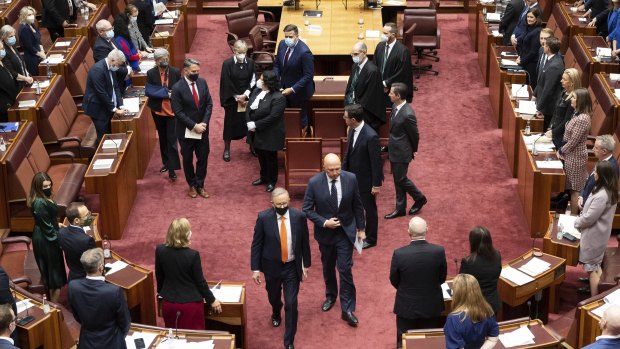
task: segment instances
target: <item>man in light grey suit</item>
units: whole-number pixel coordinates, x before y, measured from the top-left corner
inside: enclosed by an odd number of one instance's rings
[[[388,153],[393,175],[396,194],[396,206],[395,210],[384,217],[386,219],[392,219],[405,215],[406,205],[406,194],[408,194],[414,199],[414,204],[408,212],[411,215],[418,213],[427,202],[426,198],[423,194],[407,176],[407,172],[409,164],[414,157],[418,147],[419,135],[415,113],[406,100],[407,92],[407,86],[402,83],[393,83],[389,95],[390,99],[393,104],[392,109],[390,125],[390,134],[388,144]]]

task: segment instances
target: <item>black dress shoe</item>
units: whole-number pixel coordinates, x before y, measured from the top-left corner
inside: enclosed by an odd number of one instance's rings
[[[275,185],[273,184],[268,184],[266,187],[266,192],[271,192],[275,189]]]
[[[175,181],[177,178],[177,176],[174,170],[170,170],[168,175],[170,180],[173,181]]]
[[[416,201],[409,211],[408,214],[411,215],[417,214],[427,202],[427,200],[425,196],[422,197],[422,198]]]
[[[261,185],[265,183],[262,179],[261,180],[260,178],[252,182],[253,187],[254,186],[258,186]]]
[[[354,312],[342,312],[341,319],[345,321],[351,326],[353,327],[357,327],[358,323],[358,319],[356,317],[353,313]]]
[[[160,173],[164,173],[168,171],[168,169],[165,165],[161,167],[159,171]]]
[[[326,299],[322,306],[322,311],[324,312],[328,311],[332,308],[335,303],[335,300],[327,299]]]
[[[589,278],[587,277],[580,277],[582,278],[578,278],[578,281],[585,283],[589,283]]]
[[[226,162],[230,162],[230,151],[228,150],[224,150],[223,156],[223,160]]]
[[[363,247],[361,248],[366,249],[371,248],[377,245],[374,243],[369,243],[365,241],[364,240]]]
[[[400,211],[396,210],[384,216],[385,219],[393,219],[398,217],[405,216],[405,212]]]
[[[279,327],[281,322],[281,316],[278,314],[272,314],[271,318],[272,326],[275,327]]]

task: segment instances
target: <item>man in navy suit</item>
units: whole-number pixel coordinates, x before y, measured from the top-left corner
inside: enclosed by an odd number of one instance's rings
[[[79,349],[117,348],[121,349],[126,348],[125,339],[131,323],[130,315],[123,290],[118,286],[105,282],[104,272],[104,258],[102,249],[96,248],[84,252],[81,258],[82,265],[87,274],[86,278],[75,279],[69,282],[69,302],[75,318],[81,325],[79,341]]]
[[[613,156],[613,152],[615,147],[615,141],[612,135],[606,134],[597,136],[594,144],[593,151],[598,161],[609,161],[617,174],[620,174],[620,169],[616,160]],[[595,184],[594,172],[591,172],[584,187],[581,191],[578,200],[578,205],[581,210],[585,202],[594,188]]]
[[[309,181],[303,203],[303,211],[314,224],[314,237],[319,244],[323,269],[323,275],[326,286],[326,298],[321,309],[326,312],[332,308],[339,293],[342,313],[341,318],[354,328],[359,323],[354,313],[356,305],[356,291],[351,271],[353,263],[352,256],[353,248],[356,239],[365,240],[364,210],[361,202],[357,180],[353,173],[341,170],[341,161],[337,155],[330,153],[323,160],[324,171],[313,176]],[[340,294],[338,288],[335,270],[337,265],[340,278]]]
[[[11,337],[11,334],[15,331],[16,327],[16,316],[13,310],[9,304],[2,304],[0,307],[0,349],[20,349],[14,345],[14,341]]]
[[[121,50],[114,49],[108,54],[106,58],[94,64],[92,68],[88,71],[87,82],[83,102],[83,107],[85,112],[93,121],[97,134],[97,143],[100,142],[103,135],[111,132],[111,120],[113,116],[119,117],[124,115],[128,112],[123,106],[122,94],[117,82],[116,73],[119,69],[123,67],[125,62],[125,57]]]
[[[284,293],[285,324],[284,345],[285,349],[293,349],[298,317],[297,304],[297,298],[300,282],[303,277],[307,277],[307,272],[311,264],[311,256],[306,216],[300,211],[289,207],[290,198],[288,192],[283,188],[274,188],[271,197],[271,202],[273,207],[259,213],[255,227],[251,250],[251,268],[253,272],[252,277],[256,284],[261,285],[260,272],[265,275],[266,286],[269,302],[272,307],[272,314],[271,319],[273,327],[277,327],[281,324],[282,289]]]
[[[441,313],[444,309],[444,302],[442,294],[441,285],[445,282],[447,273],[447,265],[444,247],[426,242],[427,226],[425,220],[419,217],[413,217],[409,223],[408,230],[411,241],[408,245],[395,250],[392,257],[390,271],[390,282],[397,291],[393,311],[396,315],[397,335],[397,346],[402,348],[402,334],[411,329],[437,328],[441,326],[440,317]]]
[[[528,12],[532,9],[539,7],[537,0],[525,0],[525,6],[523,10],[519,15],[518,21],[510,38],[511,42],[515,47],[517,45],[517,41],[520,37],[526,33],[527,29],[527,25],[526,16]]]
[[[287,99],[287,107],[292,108],[302,108],[301,125],[305,135],[308,126],[307,103],[313,95],[315,90],[314,79],[314,65],[312,53],[307,45],[299,39],[298,30],[297,25],[289,24],[284,27],[285,39],[279,42],[276,59],[274,63],[273,70],[281,79],[281,84],[283,89],[282,93]]]
[[[511,44],[511,38],[512,34],[520,19],[520,17],[526,5],[524,0],[511,0],[506,6],[505,10],[501,18],[499,26],[499,30],[503,35],[503,45],[507,46]]]
[[[347,142],[347,149],[344,158],[342,169],[355,174],[358,181],[358,186],[362,203],[365,211],[366,218],[365,225],[366,241],[364,241],[363,248],[369,248],[375,246],[377,242],[378,222],[378,216],[375,196],[379,194],[384,177],[380,152],[379,138],[374,129],[363,120],[364,116],[364,110],[360,104],[353,104],[345,107],[344,118],[347,125],[350,129]]]
[[[95,26],[98,34],[98,36],[93,46],[93,56],[95,63],[103,59],[107,56],[109,52],[116,48],[120,50],[120,48],[114,39],[114,32],[112,24],[106,19],[102,19],[97,22]]]
[[[601,330],[601,335],[596,337],[596,341],[582,349],[614,349],[620,347],[620,305],[612,304],[604,311],[601,321],[598,323]]]
[[[66,210],[66,215],[69,225],[59,230],[59,244],[64,253],[66,263],[69,268],[69,280],[86,277],[86,273],[80,261],[82,254],[89,249],[97,248],[94,239],[86,233],[85,228],[89,228],[93,220],[91,213],[85,205],[81,202],[74,202],[69,205]]]
[[[209,140],[209,123],[212,112],[213,103],[206,80],[199,78],[200,68],[200,62],[194,59],[188,58],[184,62],[184,77],[175,84],[172,89],[171,105],[177,121],[176,126],[177,137],[181,148],[181,153],[183,160],[183,168],[186,180],[189,186],[188,196],[195,198],[199,195],[204,198],[208,198],[210,194],[203,188],[207,173],[208,156],[210,151]],[[194,170],[194,153],[196,157],[196,167]]]
[[[564,70],[564,64],[563,59],[560,53],[560,40],[552,36],[546,39],[543,46],[545,57],[545,61],[541,72],[539,70],[537,83],[533,93],[536,98],[536,118],[544,118],[544,130],[548,129],[556,107],[561,96],[562,87],[561,81]]]

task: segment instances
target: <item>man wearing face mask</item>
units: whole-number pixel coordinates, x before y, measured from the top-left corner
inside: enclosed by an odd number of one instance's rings
[[[101,140],[103,135],[111,132],[111,120],[114,116],[119,117],[125,115],[127,111],[123,106],[122,94],[116,77],[116,73],[125,63],[125,55],[120,51],[114,48],[105,59],[95,63],[88,73],[86,87],[83,102],[83,107],[85,112],[93,121],[97,134],[97,145]]]
[[[93,57],[96,63],[97,62],[107,57],[108,54],[114,49],[122,50],[118,45],[114,39],[115,35],[112,24],[107,20],[103,19],[99,21],[95,25],[98,35],[98,36],[93,46]]]
[[[186,180],[189,186],[188,196],[195,198],[199,195],[204,198],[208,198],[209,194],[204,187],[207,171],[208,158],[210,150],[209,141],[209,123],[212,112],[213,103],[206,80],[199,78],[200,68],[200,62],[188,57],[184,62],[184,77],[173,86],[171,99],[172,109],[176,119],[176,133],[181,149],[181,153],[183,160],[183,168]],[[194,153],[196,157],[196,167],[194,170]]]
[[[407,87],[408,93],[406,97],[406,102],[411,103],[414,91],[411,58],[411,54],[407,48],[396,39],[397,27],[395,23],[390,22],[385,24],[382,30],[382,35],[381,42],[377,44],[373,57],[374,62],[381,73],[384,96],[384,107],[391,107],[391,102],[388,94],[393,83],[398,82],[404,83]]]
[[[383,87],[381,78],[381,74],[376,65],[367,58],[367,45],[363,42],[358,42],[353,46],[351,54],[354,63],[352,67],[345,94],[345,106],[355,104],[359,104],[363,107],[364,113],[364,121],[376,131],[378,132],[380,126],[385,123],[385,106],[376,102],[382,98],[383,92]]]
[[[80,258],[84,252],[90,249],[97,248],[94,239],[87,233],[85,229],[90,229],[93,220],[93,216],[86,206],[81,202],[74,202],[69,205],[66,210],[66,215],[69,225],[59,230],[59,244],[64,253],[66,263],[69,268],[68,281],[75,279],[85,277],[86,273],[80,261]]]
[[[302,108],[301,123],[304,135],[309,134],[307,110],[307,103],[313,95],[315,90],[314,80],[314,65],[312,53],[307,45],[299,39],[298,29],[296,25],[289,24],[284,27],[285,39],[279,42],[276,59],[274,63],[273,70],[280,78],[282,87],[282,94],[287,98],[287,107],[292,108]]]
[[[272,309],[271,321],[274,328],[281,325],[282,289],[284,292],[285,324],[284,349],[293,349],[298,317],[297,303],[300,281],[308,276],[308,270],[311,265],[311,255],[309,243],[309,235],[306,217],[301,211],[289,207],[290,200],[288,192],[284,188],[278,187],[273,190],[271,197],[271,203],[273,207],[259,213],[254,230],[254,235],[251,247],[251,262],[252,278],[257,285],[261,284],[260,271],[264,274],[268,299]]]
[[[11,337],[11,334],[15,331],[16,327],[16,316],[10,304],[2,304],[0,307],[0,349],[20,349],[14,345],[14,341]]]

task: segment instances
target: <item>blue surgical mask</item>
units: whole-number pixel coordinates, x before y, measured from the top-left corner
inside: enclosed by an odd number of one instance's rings
[[[4,58],[6,56],[6,52],[5,49],[0,49],[0,59]]]
[[[285,38],[285,44],[290,48],[294,46],[295,44],[295,39],[291,38]]]
[[[353,56],[352,59],[355,64],[359,64],[361,60],[359,56]]]
[[[105,35],[107,39],[113,39],[115,34],[113,30],[110,30],[106,32]]]
[[[7,38],[7,44],[11,46],[14,46],[16,43],[16,37],[14,36]]]
[[[111,66],[109,69],[110,71],[115,72],[119,70],[119,67],[117,66]]]

